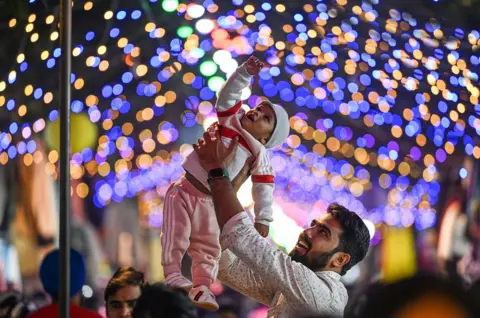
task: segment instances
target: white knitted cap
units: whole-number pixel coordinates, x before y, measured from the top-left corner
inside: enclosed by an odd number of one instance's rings
[[[276,118],[276,122],[275,127],[271,136],[268,141],[265,145],[266,148],[273,148],[278,146],[282,144],[286,139],[288,137],[290,128],[289,123],[289,117],[287,113],[283,107],[279,105],[271,103],[272,102],[267,101],[274,111]]]

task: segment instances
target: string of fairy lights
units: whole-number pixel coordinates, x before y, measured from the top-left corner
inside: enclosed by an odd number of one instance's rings
[[[276,171],[276,197],[288,199],[303,207],[307,214],[316,206],[323,206],[334,200],[362,213],[365,218],[401,226],[431,227],[435,221],[434,206],[440,194],[437,167],[456,151],[480,160],[480,111],[478,81],[480,32],[444,28],[434,19],[422,24],[410,14],[392,9],[383,17],[377,9],[378,1],[364,1],[359,5],[340,0],[333,2],[283,2],[205,1],[201,4],[166,0],[149,0],[140,5],[120,3],[113,9],[88,1],[74,1],[75,8],[109,23],[109,30],[81,23],[74,31],[73,72],[71,80],[74,96],[71,107],[77,127],[73,136],[72,178],[79,179],[87,174],[98,179],[92,189],[81,182],[75,191],[82,198],[93,192],[94,203],[99,207],[143,193],[163,195],[170,183],[182,175],[181,161],[192,151],[191,143],[217,118],[214,111],[215,94],[245,55],[256,54],[267,63],[252,87],[244,90],[245,107],[254,106],[266,97],[284,105],[290,113],[291,134],[283,146],[272,153],[272,163]],[[45,133],[50,145],[55,145],[58,112],[55,108],[55,87],[39,79],[33,80],[32,73],[55,74],[58,60],[62,53],[58,47],[58,17],[46,12],[44,16],[31,14],[26,21],[9,20],[11,30],[28,38],[28,46],[17,55],[15,64],[0,85],[0,107],[12,114],[13,121],[0,133],[1,165],[20,155],[25,164],[42,161],[32,136]],[[377,185],[388,192],[384,206],[374,210],[366,209],[361,197]],[[56,177],[57,151],[54,146],[47,156],[46,171]],[[35,107],[43,107],[42,115],[32,120],[27,115]],[[13,137],[19,135],[21,140],[14,145]],[[402,140],[409,140],[407,150]]]

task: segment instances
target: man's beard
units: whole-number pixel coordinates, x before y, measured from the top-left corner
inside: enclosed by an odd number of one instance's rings
[[[289,255],[291,259],[302,264],[308,268],[314,271],[323,269],[327,266],[330,259],[338,250],[338,247],[328,252],[319,253],[311,255],[307,252],[306,254],[302,255],[297,255],[296,251],[295,249],[290,252]]]

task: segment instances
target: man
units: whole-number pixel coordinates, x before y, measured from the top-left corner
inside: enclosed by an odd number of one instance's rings
[[[193,318],[198,317],[196,307],[189,298],[187,293],[182,289],[172,289],[161,283],[156,283],[145,288],[138,300],[133,313],[133,318],[150,318],[157,317],[180,318]]]
[[[106,304],[107,318],[123,318],[132,317],[132,313],[138,299],[142,292],[142,288],[146,285],[144,279],[144,274],[131,267],[124,267],[118,269],[108,283],[105,290],[104,297]]]
[[[40,280],[46,292],[50,295],[53,300],[53,303],[38,310],[27,317],[32,318],[52,318],[59,317],[59,307],[58,303],[59,293],[59,275],[60,271],[59,267],[60,263],[59,256],[59,250],[55,249],[46,255],[40,266]],[[82,255],[78,251],[71,249],[70,256],[70,294],[71,298],[70,311],[70,318],[101,318],[100,315],[94,312],[83,308],[79,306],[81,297],[81,291],[86,279],[86,269],[84,259]]]
[[[209,174],[209,183],[221,232],[220,241],[224,250],[220,261],[219,276],[220,280],[240,292],[261,303],[270,307],[268,317],[296,317],[300,315],[321,315],[342,316],[348,299],[346,288],[340,281],[340,277],[365,257],[369,246],[369,231],[358,215],[337,204],[330,205],[325,216],[312,221],[311,226],[302,232],[295,248],[287,255],[271,245],[255,231],[248,214],[243,209],[236,196],[235,190],[245,180],[248,173],[248,162],[237,179],[242,178],[241,182],[234,182],[234,188],[222,168],[230,159],[239,142],[235,139],[228,149],[219,140],[218,130],[213,139],[209,132],[204,134],[204,140],[199,140],[199,145],[193,145],[203,167]]]

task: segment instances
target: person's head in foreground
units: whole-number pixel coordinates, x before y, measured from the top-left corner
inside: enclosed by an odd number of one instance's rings
[[[57,302],[59,298],[60,272],[60,254],[59,249],[55,249],[46,255],[40,266],[40,279],[44,289],[52,298],[54,302]],[[71,249],[70,252],[70,292],[71,302],[74,304],[79,305],[81,298],[81,292],[86,280],[86,270],[84,258],[78,251]]]
[[[118,269],[107,284],[104,294],[104,299],[106,303],[107,318],[121,318],[132,317],[132,313],[137,301],[140,296],[145,285],[144,274],[131,267],[124,267]]]
[[[27,317],[30,311],[28,305],[23,296],[23,295],[17,292],[5,292],[0,294],[0,318],[8,317],[9,318],[22,318]]]
[[[158,318],[162,317],[175,318],[192,318],[197,317],[197,313],[196,308],[193,304],[185,291],[178,289],[171,289],[165,285],[160,283],[157,283],[146,287],[138,300],[133,313],[133,318]]]
[[[363,260],[368,250],[370,242],[370,235],[368,229],[362,219],[355,213],[338,204],[330,204],[325,215],[323,217],[313,220],[310,227],[304,230],[300,235],[297,244],[289,254],[293,260],[298,262],[304,265],[313,271],[334,271],[343,275],[351,268],[358,263]]]
[[[480,317],[475,304],[464,289],[457,285],[441,277],[427,276],[423,275],[405,279],[395,283],[372,286],[365,296],[366,301],[362,306],[364,307],[359,310],[359,317],[379,318],[469,318]]]
[[[290,127],[287,113],[282,106],[274,104],[267,100],[263,100],[257,107],[246,112],[241,121],[242,128],[249,132],[252,136],[263,144],[267,148],[273,148],[282,144],[288,136]],[[263,63],[252,55],[247,61],[246,64],[247,71],[252,75],[257,75],[263,67]]]

